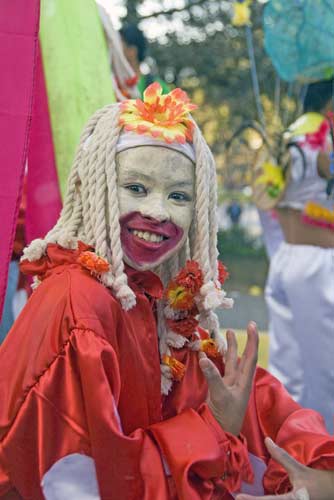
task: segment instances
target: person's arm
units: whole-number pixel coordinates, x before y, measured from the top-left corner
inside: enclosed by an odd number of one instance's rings
[[[236,345],[232,341],[223,377],[212,370],[209,359],[200,360],[209,380],[212,409],[218,412],[216,419],[208,405],[202,404],[197,411],[189,408],[172,418],[151,424],[146,415],[148,394],[131,394],[126,406],[121,388],[124,376],[131,377],[131,373],[121,374],[122,366],[117,352],[103,335],[83,326],[62,333],[62,345],[57,344],[59,332],[57,328],[41,351],[39,342],[34,367],[24,381],[23,401],[17,401],[17,393],[23,384],[9,384],[1,409],[0,472],[0,497],[15,487],[24,498],[56,500],[74,496],[66,492],[74,491],[78,498],[118,500],[150,500],[154,498],[170,500],[169,486],[175,490],[178,498],[190,498],[194,500],[211,500],[217,492],[238,491],[241,481],[252,481],[253,476],[246,444],[243,439],[223,430],[222,426],[229,430],[234,420],[242,421],[243,417],[238,414],[248,399],[247,367],[256,353],[257,331],[252,329],[252,339],[245,351],[242,374],[236,368]],[[128,411],[134,422],[136,418],[130,405],[134,397],[142,398],[143,416],[137,420],[146,424],[131,425],[130,430],[123,431],[129,425],[124,412]],[[216,388],[223,401],[228,398],[229,404],[221,411],[215,397]],[[47,353],[47,364],[42,363],[37,371],[38,355]],[[12,409],[13,400],[18,407]]]
[[[264,370],[259,368],[257,372],[255,388],[255,401],[258,424],[264,437],[267,436],[299,462],[313,469],[326,470],[334,470],[334,438],[327,433],[322,417],[315,411],[303,408],[293,400],[280,382],[274,377]],[[270,458],[264,477],[264,485],[266,493],[280,494],[289,492],[292,488],[288,471],[274,459]]]
[[[236,500],[326,500],[332,500],[334,491],[334,470],[321,470],[313,469],[302,464],[297,461],[283,449],[277,446],[271,439],[267,438],[266,443],[267,448],[272,458],[285,469],[289,476],[292,487],[290,492],[280,495],[256,496],[244,494],[238,495]]]
[[[119,392],[121,384],[118,360],[114,350],[107,342],[92,331],[78,329],[72,333],[71,342],[75,350],[83,391],[83,398],[93,459],[95,463],[97,478],[102,498],[115,499],[120,497],[132,499],[139,498],[145,499],[158,498],[162,500],[169,498],[167,487],[168,475],[172,477],[179,498],[188,498],[200,500],[211,499],[215,489],[236,491],[242,480],[252,481],[252,472],[249,462],[247,448],[243,440],[223,430],[214,417],[208,406],[204,404],[196,411],[189,409],[170,419],[156,423],[145,429],[137,428],[129,435],[123,434],[121,419],[117,411]],[[116,465],[117,473],[112,473],[112,481],[108,480],[109,472],[114,470],[113,461]]]

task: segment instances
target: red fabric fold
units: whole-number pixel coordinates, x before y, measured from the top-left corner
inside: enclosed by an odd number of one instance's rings
[[[150,430],[158,443],[164,457],[169,465],[173,477],[176,484],[176,488],[179,498],[206,499],[219,494],[223,495],[225,491],[234,492],[240,488],[242,480],[252,482],[254,478],[249,460],[246,442],[228,433],[225,433],[215,420],[206,404],[204,404],[196,411],[189,409],[184,411],[176,417],[151,426]]]

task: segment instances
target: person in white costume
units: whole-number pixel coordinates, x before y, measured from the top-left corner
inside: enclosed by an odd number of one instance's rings
[[[284,239],[283,233],[277,217],[275,211],[265,211],[258,208],[258,213],[261,225],[263,242],[265,247],[267,256],[270,261]]]
[[[334,220],[333,180],[333,156],[330,138],[330,119],[325,118],[332,107],[333,79],[309,84],[304,103],[304,114],[288,129],[289,138],[300,147],[291,149],[291,168],[286,190],[276,209],[285,239],[281,244],[271,260],[266,295],[272,331],[270,343],[269,370],[282,381],[292,396],[304,406],[316,409],[324,416],[328,430],[333,432],[334,398]]]

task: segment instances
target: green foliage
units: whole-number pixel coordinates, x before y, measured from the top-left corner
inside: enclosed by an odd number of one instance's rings
[[[268,261],[264,247],[256,240],[250,237],[241,227],[236,226],[228,230],[218,232],[218,241],[219,259],[227,266],[230,276],[224,287],[227,291],[236,290],[247,295],[252,287],[258,287],[257,293],[264,289],[268,271]]]
[[[218,248],[220,257],[223,261],[227,256],[234,257],[252,257],[265,258],[266,254],[264,246],[259,243],[258,239],[255,239],[248,235],[246,231],[240,226],[237,225],[227,230],[222,230],[218,232]]]
[[[155,71],[172,86],[181,86],[190,94],[192,99],[199,107],[194,115],[215,155],[219,185],[228,189],[239,188],[248,183],[249,164],[246,160],[244,151],[239,151],[244,161],[238,161],[236,166],[226,159],[225,145],[239,126],[246,120],[257,119],[257,114],[250,72],[250,65],[244,28],[235,28],[231,23],[233,1],[229,0],[183,0],[183,3],[169,0],[124,0],[130,20],[138,22],[140,27],[149,38],[149,58]],[[274,69],[263,48],[262,14],[263,4],[255,1],[252,4],[252,28],[262,104],[269,134],[276,132],[293,119],[296,108],[295,100],[288,96],[287,84],[283,83],[279,86]]]

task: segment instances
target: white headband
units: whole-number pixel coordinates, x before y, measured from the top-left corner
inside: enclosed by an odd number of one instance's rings
[[[171,143],[166,142],[152,137],[144,134],[139,134],[131,132],[122,132],[119,138],[116,148],[117,153],[133,148],[141,146],[156,146],[163,147],[174,150],[183,154],[187,157],[195,164],[195,153],[193,145],[187,142],[183,144],[175,142]]]
[[[131,132],[122,132],[117,143],[116,148],[116,153],[117,153],[133,148],[143,146],[155,146],[164,147],[179,152],[187,157],[195,164],[195,153],[193,145],[187,142],[183,144],[174,142],[172,143],[167,143],[164,141],[156,139],[151,136],[146,135],[142,134],[138,134]],[[89,136],[86,140],[83,147],[86,151],[89,146],[92,136]]]

